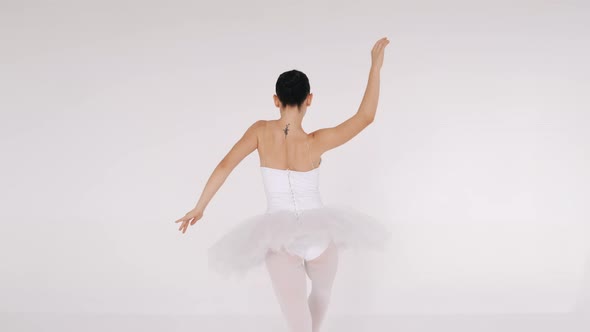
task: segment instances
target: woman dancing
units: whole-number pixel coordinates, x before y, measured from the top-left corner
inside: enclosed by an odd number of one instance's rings
[[[319,191],[319,169],[322,154],[341,145],[350,140],[374,121],[378,103],[380,83],[380,72],[383,62],[385,48],[390,42],[385,36],[376,42],[371,51],[371,63],[366,90],[358,110],[354,115],[335,127],[319,129],[310,133],[304,131],[301,124],[313,97],[307,76],[299,70],[292,70],[282,73],[276,82],[276,93],[273,97],[275,106],[280,109],[280,118],[273,120],[260,120],[253,123],[217,166],[208,180],[196,206],[175,222],[180,224],[179,230],[184,234],[188,227],[202,218],[206,206],[231,172],[248,155],[256,149],[259,156],[261,173],[267,201],[267,208],[264,214],[255,215],[243,220],[209,248],[208,256],[210,268],[226,275],[232,274],[242,276],[253,267],[264,264],[269,274],[273,289],[290,332],[318,332],[326,314],[338,265],[339,251],[345,248],[363,248],[382,249],[391,236],[391,231],[383,224],[369,215],[349,207],[323,204]],[[308,297],[306,277],[310,278],[312,286]]]

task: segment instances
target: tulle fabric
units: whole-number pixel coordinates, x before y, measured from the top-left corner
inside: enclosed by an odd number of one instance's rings
[[[225,234],[208,249],[208,262],[209,268],[225,276],[242,277],[252,268],[262,264],[268,251],[275,251],[288,248],[295,240],[299,245],[322,245],[326,238],[330,238],[339,249],[356,249],[383,250],[392,235],[390,229],[374,217],[347,206],[339,205],[322,205],[324,206],[299,211],[299,216],[292,211],[286,210],[281,210],[252,216],[242,221],[236,226]]]

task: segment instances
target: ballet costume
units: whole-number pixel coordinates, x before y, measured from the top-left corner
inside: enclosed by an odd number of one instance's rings
[[[310,171],[298,171],[260,166],[267,202],[267,208],[264,214],[254,215],[245,219],[215,242],[208,250],[209,267],[223,275],[244,276],[251,268],[265,264],[289,332],[319,332],[327,312],[331,297],[333,283],[338,267],[340,249],[346,248],[373,249],[382,250],[391,237],[391,230],[373,217],[347,206],[327,205],[323,204],[319,190],[319,167],[314,167],[313,163]],[[311,292],[307,295],[307,276],[311,281]]]
[[[341,249],[366,249],[383,250],[386,244],[391,238],[391,229],[372,216],[345,205],[327,205],[323,203],[319,189],[320,166],[307,171],[298,171],[260,166],[267,204],[265,213],[251,216],[244,219],[226,233],[208,249],[208,267],[224,276],[244,276],[250,269],[263,264],[268,253],[282,251],[299,258],[301,264],[317,258],[331,246]]]

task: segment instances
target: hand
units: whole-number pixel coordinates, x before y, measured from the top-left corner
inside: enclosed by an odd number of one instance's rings
[[[388,41],[387,37],[383,37],[376,42],[371,51],[372,63],[372,67],[378,70],[380,70],[383,64],[384,52],[385,47],[389,44],[389,39]]]
[[[199,209],[195,208],[188,212],[187,212],[185,216],[175,221],[175,223],[183,222],[182,223],[178,231],[182,231],[183,235],[185,233],[189,225],[194,225],[198,220],[202,218],[203,214],[203,211]]]

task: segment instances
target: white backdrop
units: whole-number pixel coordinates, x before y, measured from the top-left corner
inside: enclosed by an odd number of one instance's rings
[[[194,206],[213,168],[254,120],[279,117],[272,100],[276,78],[285,70],[298,69],[309,75],[314,99],[303,125],[307,131],[337,124],[356,112],[366,85],[372,44],[384,35],[390,38],[381,77],[381,99],[375,122],[349,143],[323,155],[321,189],[325,202],[350,204],[383,220],[395,230],[394,241],[386,253],[343,253],[331,308],[332,313],[519,313],[587,310],[590,284],[589,206],[590,188],[589,37],[590,7],[586,1],[411,1],[326,2],[234,1],[217,4],[187,1],[124,1],[0,2],[0,145],[1,151],[0,312],[243,313],[279,313],[266,271],[259,267],[242,280],[225,280],[207,269],[207,248],[244,217],[263,212],[265,202],[256,151],[238,166],[208,206],[203,219],[182,236],[173,222]]]

